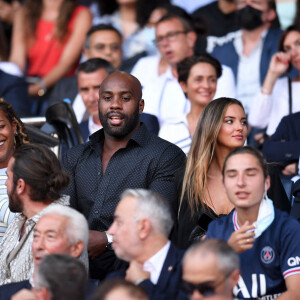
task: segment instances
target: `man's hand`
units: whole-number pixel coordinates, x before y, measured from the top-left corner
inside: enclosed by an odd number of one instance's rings
[[[32,290],[24,289],[22,289],[11,297],[11,300],[36,300],[37,298]]]
[[[296,174],[297,166],[297,162],[296,162],[285,166],[285,167],[282,171],[283,174],[287,176],[295,175]]]
[[[263,142],[264,144],[266,138],[268,137],[265,133],[261,132],[259,133],[258,133],[254,135],[254,139],[259,145],[263,145]]]
[[[239,254],[243,252],[252,248],[255,240],[254,237],[255,234],[253,230],[255,228],[254,225],[249,225],[249,221],[246,221],[240,228],[239,230],[233,232],[230,237],[228,241],[229,246],[233,248],[235,252]]]
[[[126,276],[125,279],[130,282],[135,283],[138,281],[144,280],[146,279],[150,279],[150,273],[142,269],[142,265],[139,263],[135,261],[131,261],[129,267],[126,272]]]
[[[94,230],[90,230],[89,233],[88,252],[89,258],[92,259],[93,259],[99,256],[103,253],[105,252],[107,243],[108,243],[107,238],[105,232],[96,231]]]

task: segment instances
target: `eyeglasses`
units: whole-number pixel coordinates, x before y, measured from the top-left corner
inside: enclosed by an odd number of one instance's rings
[[[106,51],[104,50],[108,49],[112,52],[116,52],[121,50],[121,45],[119,44],[106,44],[98,43],[93,46],[93,49],[97,51]]]
[[[188,295],[192,295],[194,291],[195,290],[196,290],[202,295],[206,297],[207,297],[211,296],[215,294],[215,289],[220,285],[229,277],[232,272],[229,272],[229,274],[226,274],[222,280],[216,284],[215,284],[212,282],[205,282],[197,284],[194,284],[190,282],[183,280],[182,279],[181,286],[182,291]]]
[[[173,42],[177,40],[178,36],[178,35],[182,34],[186,34],[188,32],[186,31],[172,31],[163,36],[158,36],[153,42],[157,45],[161,44],[165,38],[168,42]]]

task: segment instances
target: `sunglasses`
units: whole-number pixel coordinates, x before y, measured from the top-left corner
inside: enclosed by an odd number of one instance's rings
[[[198,284],[195,284],[182,280],[181,284],[181,288],[185,294],[186,293],[188,295],[192,295],[194,291],[195,290],[196,290],[202,295],[207,297],[215,294],[215,289],[216,287],[211,285],[211,283],[206,282]]]
[[[181,287],[182,291],[188,295],[192,295],[195,289],[196,290],[202,295],[207,297],[212,296],[216,294],[215,289],[219,286],[231,275],[232,271],[230,271],[217,283],[210,282],[206,282],[195,284],[192,283],[184,280],[181,281]]]

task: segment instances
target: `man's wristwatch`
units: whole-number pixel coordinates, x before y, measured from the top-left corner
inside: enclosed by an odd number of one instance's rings
[[[106,231],[105,232],[107,238],[107,242],[108,240],[106,247],[107,248],[110,250],[112,250],[112,246],[111,245],[113,241],[113,236],[111,235]]]

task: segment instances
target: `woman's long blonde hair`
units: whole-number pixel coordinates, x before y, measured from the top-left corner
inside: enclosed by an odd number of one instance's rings
[[[200,205],[203,209],[205,203],[212,207],[211,199],[206,199],[205,192],[207,185],[207,175],[215,150],[218,135],[223,122],[224,116],[228,107],[233,104],[237,104],[244,110],[243,106],[239,100],[223,97],[212,101],[206,106],[201,115],[198,122],[195,133],[193,137],[190,151],[187,160],[186,168],[184,176],[178,215],[185,195],[187,196],[188,205],[192,215],[199,211]]]

